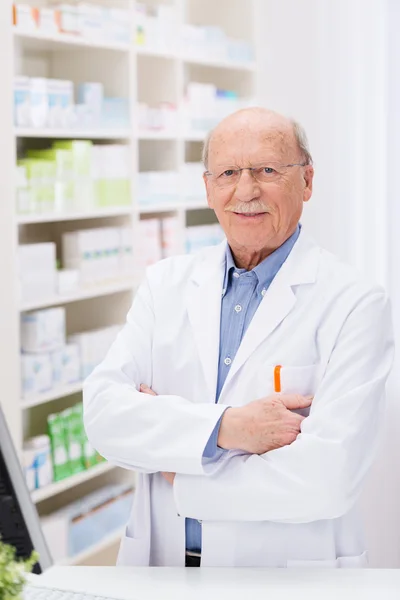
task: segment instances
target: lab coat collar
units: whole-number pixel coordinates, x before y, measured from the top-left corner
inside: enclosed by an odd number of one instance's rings
[[[274,279],[256,312],[244,336],[233,362],[218,401],[223,402],[224,391],[231,380],[255,350],[278,326],[294,307],[297,298],[292,288],[298,285],[311,284],[316,280],[321,249],[302,230],[291,252]],[[188,316],[193,329],[206,380],[208,384],[211,402],[215,401],[218,370],[221,304],[227,241],[203,252],[193,270],[189,285],[187,299]]]

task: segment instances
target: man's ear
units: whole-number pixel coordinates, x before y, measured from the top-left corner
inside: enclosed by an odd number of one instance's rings
[[[305,184],[303,192],[303,202],[308,202],[312,195],[313,187],[314,169],[312,165],[307,165],[309,166],[306,166],[303,174],[304,184]]]
[[[203,174],[203,180],[205,185],[206,191],[206,196],[209,207],[213,209],[213,203],[211,189],[210,185],[209,180],[206,174]]]

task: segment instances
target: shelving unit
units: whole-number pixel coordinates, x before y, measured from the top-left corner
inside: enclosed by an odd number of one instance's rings
[[[86,470],[57,482],[55,482],[41,489],[35,490],[32,494],[32,499],[36,504],[62,493],[80,484],[111,471],[117,468],[110,464],[105,462]]]
[[[23,303],[18,302],[18,271],[14,260],[18,244],[33,241],[60,241],[61,232],[116,223],[131,227],[134,238],[140,220],[175,215],[179,223],[179,250],[184,251],[185,227],[215,221],[203,195],[188,195],[184,189],[180,190],[175,200],[149,205],[141,205],[135,191],[139,172],[173,170],[181,172],[186,162],[200,162],[205,131],[189,129],[183,119],[184,98],[187,84],[192,81],[215,84],[223,89],[233,89],[243,98],[257,98],[257,60],[248,63],[186,56],[179,46],[173,51],[160,51],[157,47],[135,45],[135,0],[87,0],[96,4],[126,8],[131,12],[132,44],[103,43],[65,34],[52,35],[18,30],[11,25],[12,0],[1,0],[0,5],[0,70],[3,78],[0,99],[0,130],[2,134],[0,157],[3,170],[0,209],[0,267],[2,275],[2,292],[0,296],[0,356],[2,360],[2,403],[17,450],[21,451],[24,438],[32,430],[45,432],[45,416],[82,391],[82,383],[76,383],[41,394],[24,398],[20,390],[19,323],[20,313],[59,305],[68,307],[68,323],[95,323],[102,326],[123,322],[138,283],[133,273],[130,279],[110,281],[101,285],[85,288],[67,296],[54,296]],[[87,139],[102,143],[124,143],[130,148],[132,181],[131,205],[127,206],[85,210],[66,213],[17,214],[16,209],[13,169],[18,148],[44,148],[56,139]],[[76,84],[83,81],[102,81],[107,94],[128,98],[132,125],[128,128],[94,130],[40,129],[14,127],[12,104],[14,74],[72,80]],[[255,45],[254,34],[258,0],[201,0],[158,0],[158,4],[174,6],[178,33],[184,24],[221,26],[231,38],[245,39]],[[76,486],[94,485],[98,481],[133,480],[133,475],[106,463],[32,493],[32,497],[40,512],[42,504],[58,506],[64,495],[70,500]],[[153,105],[162,102],[173,103],[178,109],[178,125],[168,130],[140,129],[137,122],[137,106],[140,101]],[[105,564],[111,548],[115,550],[122,532],[119,531],[64,564]],[[46,0],[23,0],[34,6],[46,6]],[[157,0],[142,0],[142,4],[155,7]]]

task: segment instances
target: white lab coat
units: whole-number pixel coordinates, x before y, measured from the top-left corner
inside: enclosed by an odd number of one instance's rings
[[[202,251],[199,255],[175,257],[153,265],[136,296],[125,326],[102,363],[84,385],[85,425],[90,441],[108,461],[139,472],[133,510],[120,548],[119,565],[185,565],[185,516],[202,520],[202,566],[319,567],[358,567],[367,565],[367,555],[359,513],[358,500],[364,479],[373,459],[383,410],[385,381],[392,363],[393,347],[389,302],[383,290],[362,279],[355,271],[318,246],[302,232],[293,249],[265,295],[243,339],[218,401],[215,405],[219,344],[221,295],[224,269],[225,244]],[[202,452],[226,405],[237,407],[273,393],[273,366],[281,365],[282,392],[316,395],[295,443],[259,456],[237,451],[226,452],[217,462],[203,465]],[[158,396],[152,397],[137,391],[142,382],[152,387]],[[173,487],[164,480],[160,471],[177,472]]]

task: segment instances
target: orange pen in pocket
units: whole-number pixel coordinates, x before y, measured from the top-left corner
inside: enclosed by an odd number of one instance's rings
[[[277,365],[274,369],[274,389],[275,393],[280,393],[281,391],[281,365]]]

